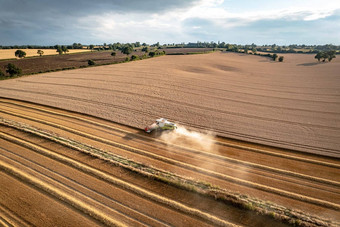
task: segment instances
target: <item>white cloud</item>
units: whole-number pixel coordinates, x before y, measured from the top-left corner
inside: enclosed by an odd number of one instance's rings
[[[333,11],[323,11],[325,12],[319,11],[320,12],[315,11],[313,12],[309,15],[305,17],[304,18],[305,21],[308,21],[321,19],[329,16],[333,14],[334,13],[334,9]]]
[[[340,8],[339,0],[330,0],[326,2],[318,0],[290,0],[280,1],[258,0],[193,0],[183,3],[176,1],[179,5],[172,2],[167,10],[162,9],[163,5],[155,0],[146,0],[143,4],[138,0],[129,2],[117,9],[117,1],[106,0],[98,9],[86,11],[86,7],[81,8],[76,14],[71,14],[58,10],[50,16],[43,16],[46,20],[42,21],[33,15],[36,11],[26,14],[11,13],[15,16],[10,17],[11,11],[6,10],[6,21],[0,19],[0,24],[6,26],[0,26],[0,40],[2,31],[6,31],[12,27],[5,25],[16,22],[16,28],[21,27],[27,34],[31,32],[31,40],[38,40],[38,30],[44,30],[47,38],[49,32],[53,33],[53,39],[60,43],[75,39],[74,42],[90,43],[117,42],[131,42],[138,41],[152,43],[159,41],[163,43],[198,41],[211,41],[224,40],[233,35],[228,33],[236,29],[249,29],[249,25],[259,22],[280,21],[280,25],[274,30],[287,32],[288,26],[292,26],[289,21],[316,21],[330,16]],[[246,30],[242,31],[249,40],[255,35],[262,37],[265,30],[252,30],[252,35]],[[330,21],[326,26],[331,28],[335,26]],[[154,3],[158,10],[151,10]],[[94,4],[92,1],[86,0],[89,5]],[[37,4],[41,0],[31,0]],[[62,4],[66,4],[66,0],[61,0]],[[291,36],[292,42],[297,37]],[[6,4],[13,4],[8,0]],[[66,38],[63,34],[69,34]],[[68,0],[73,2],[76,0]],[[285,21],[288,25],[284,25]]]

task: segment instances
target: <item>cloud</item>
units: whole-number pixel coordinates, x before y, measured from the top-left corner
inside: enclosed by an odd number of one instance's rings
[[[170,0],[172,1],[164,0],[142,0],[144,1],[136,0],[131,0],[127,1],[123,0],[102,0],[98,1],[88,0],[84,0],[80,1],[76,0],[60,0],[56,1],[48,0],[32,0],[28,1],[20,0],[0,0],[1,6],[1,12],[22,13],[20,14],[29,15],[34,14],[39,15],[40,13],[45,14],[44,12],[60,14],[72,14],[79,15],[107,12],[109,11],[122,13],[129,12],[147,13],[152,12],[158,12],[176,9],[177,8],[186,8],[198,3],[200,0],[188,0],[184,1],[180,0]]]
[[[156,15],[160,15],[165,12],[178,11],[182,11],[202,2],[202,0],[174,0],[170,1],[164,0],[131,0],[127,1],[123,0],[103,0],[99,1],[87,0],[60,0],[56,1],[36,0],[25,1],[23,0],[0,0],[0,35],[1,45],[28,44],[46,44],[82,42],[83,43],[100,43],[98,37],[104,42],[108,42],[113,41],[122,34],[129,34],[129,31],[135,31],[134,28],[141,28],[140,34],[143,34],[143,24],[145,21],[144,28],[149,25],[150,19]],[[44,42],[40,43],[41,37],[47,38]],[[139,39],[138,35],[133,37],[135,41]],[[124,42],[131,42],[131,37]],[[8,39],[8,34],[13,36]],[[123,43],[125,40],[119,39]]]
[[[137,41],[151,43],[173,43],[203,41],[222,41],[232,43],[250,43],[254,42],[259,44],[272,43],[282,44],[299,43],[313,44],[322,43],[340,44],[338,33],[340,21],[339,17],[340,13],[336,10],[335,1],[331,0],[321,5],[315,0],[307,1],[303,0],[298,3],[292,0],[282,1],[273,1],[264,5],[265,0],[259,0],[256,4],[251,0],[240,1],[232,0],[174,0],[170,1],[166,0],[107,0],[95,1],[61,0],[57,1],[45,0],[0,0],[0,45],[30,44],[47,45],[80,43],[87,44],[95,44],[117,42],[133,42]],[[331,30],[334,35],[330,35]]]
[[[249,44],[253,42],[259,44],[270,44],[274,43],[283,45],[295,43],[300,44],[323,44],[329,43],[340,44],[340,11],[335,11],[330,15],[311,20],[305,20],[314,14],[310,12],[303,12],[288,14],[283,14],[279,17],[267,19],[268,18],[249,19],[241,17],[233,18],[229,18],[227,17],[218,21],[214,19],[191,18],[183,21],[183,25],[192,37],[198,36],[205,37],[207,41],[212,40],[218,40],[233,43],[238,43]]]

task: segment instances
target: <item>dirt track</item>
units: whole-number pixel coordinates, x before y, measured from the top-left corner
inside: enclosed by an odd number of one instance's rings
[[[0,129],[1,152],[0,161],[3,172],[1,178],[1,196],[2,206],[8,209],[2,213],[14,213],[18,218],[7,214],[8,220],[39,225],[42,221],[47,225],[54,223],[56,209],[65,219],[58,220],[60,225],[74,221],[85,222],[89,219],[88,225],[101,223],[112,224],[117,220],[128,225],[196,225],[215,225],[220,222],[244,225],[261,226],[265,224],[279,226],[272,219],[252,214],[229,205],[152,180],[65,147],[57,143],[2,125]],[[340,199],[340,162],[335,159],[285,151],[262,146],[250,145],[246,143],[237,143],[221,138],[215,141],[213,149],[207,150],[192,147],[190,141],[176,141],[172,144],[166,144],[158,137],[147,137],[139,130],[91,117],[38,105],[4,99],[0,99],[0,117],[17,122],[24,123],[36,128],[53,132],[65,138],[70,138],[85,144],[91,145],[154,167],[172,172],[182,176],[207,182],[222,188],[259,198],[265,201],[269,200],[289,208],[301,210],[306,213],[339,221]],[[42,196],[55,205],[45,210],[46,202],[40,204],[34,201]],[[196,215],[190,214],[191,209],[198,209]],[[36,218],[32,212],[42,212]],[[166,206],[162,199],[171,201]],[[153,195],[160,196],[162,200],[157,200]],[[174,209],[177,202],[182,205]]]
[[[286,54],[284,63],[273,62],[264,57],[227,53],[216,53],[200,55],[178,56],[167,56],[122,64],[37,75],[0,82],[0,96],[16,98],[59,107],[93,115],[132,126],[142,128],[158,117],[164,117],[184,125],[198,129],[209,129],[224,136],[335,157],[339,157],[340,137],[340,105],[339,101],[340,79],[338,75],[340,68],[340,59],[336,58],[330,63],[317,63],[312,55]]]

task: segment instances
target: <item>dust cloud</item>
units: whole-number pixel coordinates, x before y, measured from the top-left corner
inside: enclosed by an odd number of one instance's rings
[[[214,143],[215,134],[212,132],[206,131],[208,132],[201,132],[193,131],[189,130],[183,126],[178,126],[177,130],[163,132],[161,136],[160,135],[160,139],[167,143],[169,145],[178,145],[182,146],[189,147],[206,151],[211,151],[215,149],[215,141]]]

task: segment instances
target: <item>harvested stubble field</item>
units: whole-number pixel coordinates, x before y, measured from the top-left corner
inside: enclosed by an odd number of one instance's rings
[[[314,64],[309,55],[285,55],[285,63],[274,63],[263,57],[223,53],[215,53],[206,55],[168,56],[122,64],[30,76],[0,82],[0,96],[30,101],[31,103],[0,98],[0,151],[1,185],[7,185],[1,188],[1,223],[12,223],[40,225],[62,225],[76,223],[117,225],[223,225],[280,226],[279,220],[298,225],[339,225],[340,218],[339,131],[338,77],[339,61],[335,61],[330,64]],[[138,129],[153,121],[157,117],[166,117],[187,127],[212,129],[219,135],[305,151],[300,152],[216,137],[212,134],[200,134],[203,143],[197,140],[197,135],[186,131],[150,136]],[[77,113],[54,108],[50,106],[76,111]]]
[[[164,142],[164,137],[150,137],[133,128],[81,114],[25,102],[6,99],[0,99],[1,104],[0,135],[0,150],[1,186],[1,214],[3,222],[49,226],[82,223],[86,226],[96,224],[117,225],[151,225],[155,226],[180,225],[200,226],[213,225],[218,226],[235,225],[258,226],[284,226],[274,219],[284,220],[288,223],[315,226],[319,223],[324,226],[335,225],[339,221],[340,199],[340,178],[339,174],[340,162],[329,158],[291,153],[267,147],[256,147],[223,139],[214,140],[208,150],[206,146],[189,146],[192,141],[190,137],[184,137],[173,143]],[[333,224],[326,220],[333,219]]]
[[[21,99],[54,106],[93,115],[139,128],[143,128],[157,117],[164,117],[190,127],[214,131],[218,135],[312,153],[339,157],[340,137],[340,78],[338,74],[340,70],[340,58],[330,63],[316,63],[312,55],[287,54],[284,63],[274,62],[264,57],[230,53],[214,53],[198,55],[167,56],[122,64],[44,74],[0,82],[0,96]]]

